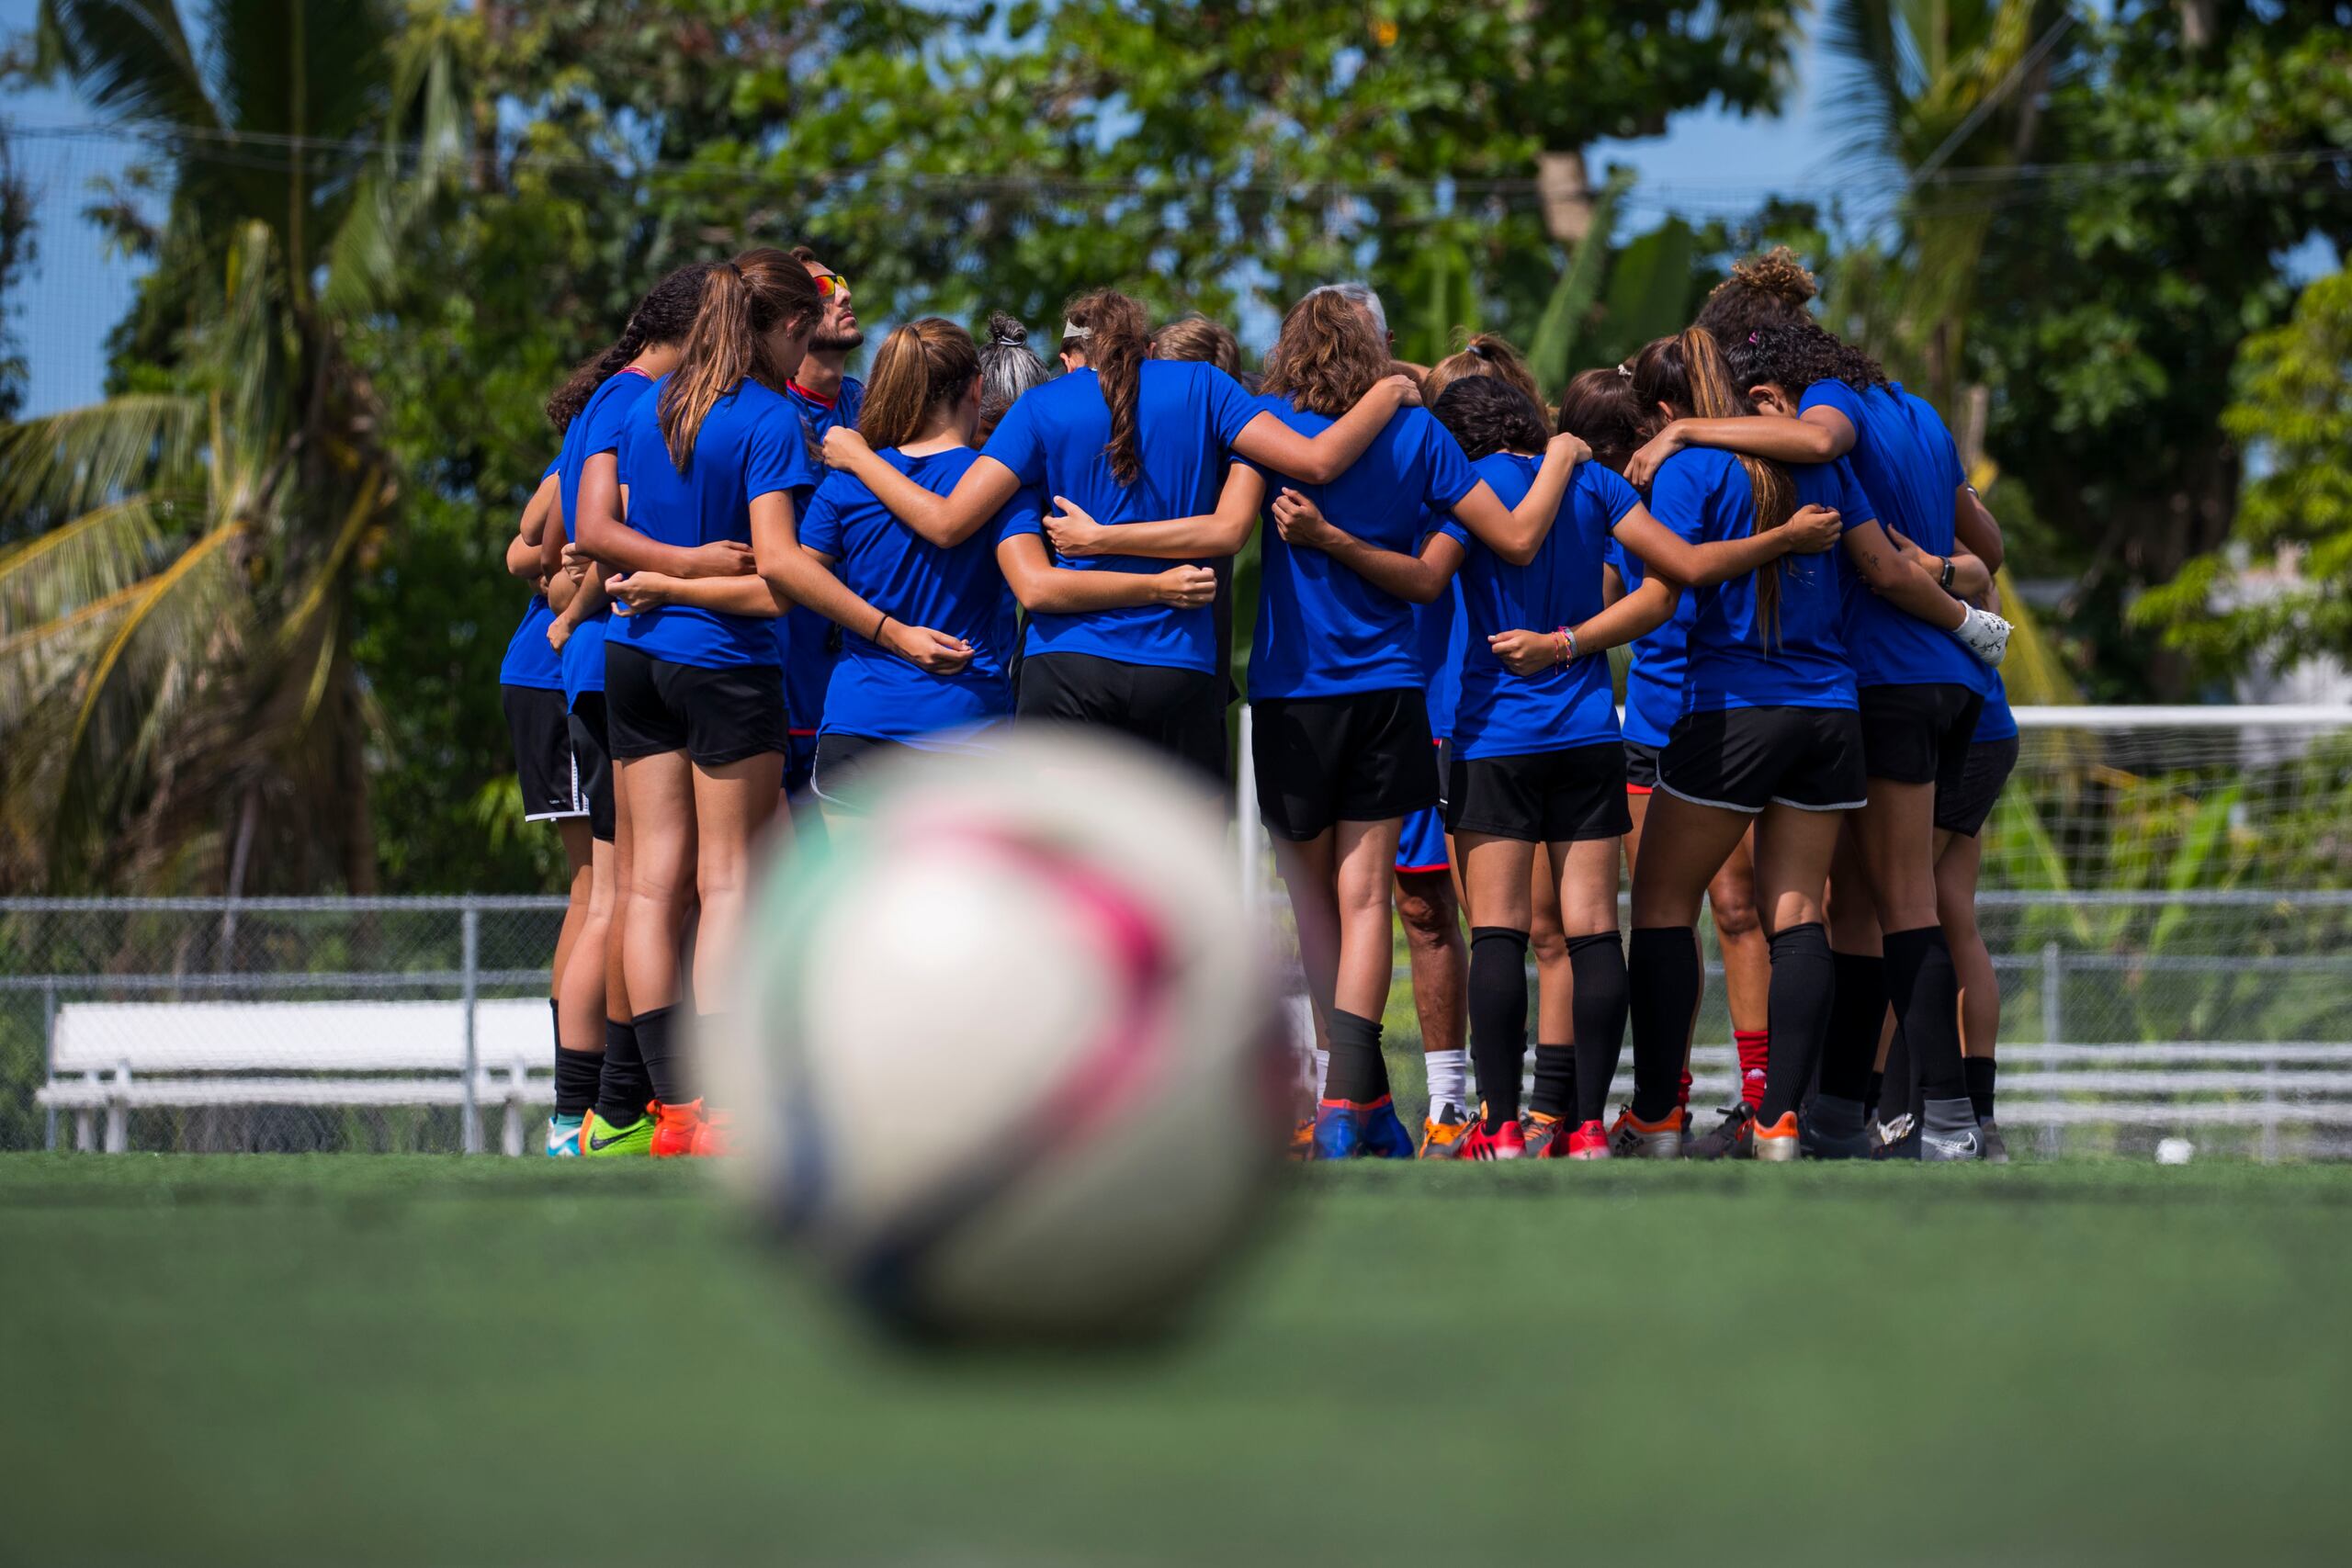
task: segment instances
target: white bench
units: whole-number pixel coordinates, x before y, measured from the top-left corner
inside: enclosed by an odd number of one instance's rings
[[[128,1114],[136,1109],[245,1106],[297,1107],[504,1105],[503,1151],[524,1153],[524,1107],[552,1100],[549,1012],[545,998],[481,1000],[473,1004],[475,1076],[469,1094],[465,1074],[467,1004],[461,1001],[359,1000],[334,1001],[73,1002],[56,1009],[48,1081],[36,1092],[39,1104],[74,1113],[77,1148],[97,1148],[96,1118],[105,1111],[104,1149],[119,1153],[128,1147]],[[469,1145],[479,1145],[479,1122],[469,1125]]]

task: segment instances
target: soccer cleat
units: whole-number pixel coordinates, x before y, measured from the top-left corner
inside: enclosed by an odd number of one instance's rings
[[[1287,1148],[1288,1157],[1295,1160],[1305,1160],[1312,1157],[1314,1149],[1316,1119],[1310,1116],[1295,1122]]]
[[[1859,1101],[1824,1094],[1816,1096],[1801,1110],[1799,1121],[1803,1153],[1810,1158],[1831,1160],[1867,1158],[1870,1154],[1867,1114]]]
[[[1555,1151],[1552,1145],[1564,1138],[1569,1130],[1563,1117],[1530,1111],[1521,1119],[1521,1132],[1528,1157],[1557,1157],[1566,1148]]]
[[[1449,1102],[1439,1108],[1439,1113],[1434,1119],[1425,1119],[1423,1133],[1418,1151],[1418,1157],[1425,1159],[1453,1158],[1461,1154],[1463,1144],[1474,1123],[1469,1114],[1458,1104]]]
[[[1796,1112],[1789,1111],[1770,1124],[1758,1119],[1753,1122],[1753,1157],[1763,1162],[1795,1162],[1800,1158],[1802,1143]]]
[[[2011,1162],[2004,1135],[1996,1122],[1987,1119],[1980,1124],[1980,1135],[1982,1143],[1982,1157],[1986,1163],[2004,1164]]]
[[[1350,1159],[1358,1154],[1362,1141],[1360,1108],[1348,1102],[1326,1100],[1318,1104],[1312,1124],[1309,1157],[1316,1160]]]
[[[1546,1154],[1565,1148],[1565,1154],[1554,1156],[1577,1160],[1604,1160],[1611,1157],[1609,1134],[1600,1121],[1595,1120],[1582,1123],[1554,1143]]]
[[[698,1099],[680,1105],[671,1105],[657,1101],[650,1107],[655,1125],[647,1152],[653,1157],[661,1158],[691,1156],[695,1151],[694,1147],[704,1122],[704,1102]]]
[[[1610,1133],[1611,1157],[1673,1160],[1680,1157],[1683,1136],[1682,1112],[1678,1110],[1657,1122],[1647,1122],[1634,1116],[1629,1106],[1623,1108]]]
[[[582,1118],[552,1116],[548,1124],[545,1153],[551,1157],[578,1157],[582,1153]]]
[[[650,1154],[651,1142],[657,1124],[656,1118],[650,1114],[642,1115],[627,1128],[615,1130],[591,1109],[584,1119],[580,1140],[580,1152],[585,1157],[641,1157]]]
[[[1919,1158],[1924,1162],[1975,1161],[1982,1157],[1983,1144],[1972,1100],[1962,1098],[1927,1100],[1920,1134]]]
[[[1517,1120],[1505,1121],[1492,1134],[1486,1132],[1482,1111],[1481,1119],[1473,1122],[1470,1131],[1464,1138],[1459,1157],[1465,1160],[1493,1161],[1516,1160],[1527,1157],[1525,1143]]]
[[[1707,1134],[1686,1145],[1686,1156],[1695,1160],[1747,1159],[1755,1157],[1753,1110],[1740,1101],[1726,1110],[1718,1124]]]
[[[1391,1098],[1384,1095],[1378,1101],[1359,1107],[1360,1139],[1357,1152],[1360,1156],[1392,1159],[1412,1159],[1415,1154],[1415,1142],[1396,1113]]]
[[[730,1145],[728,1119],[724,1112],[707,1112],[695,1132],[689,1154],[695,1157],[717,1157],[728,1155]]]
[[[1870,1158],[1874,1160],[1901,1159],[1917,1160],[1919,1156],[1919,1132],[1914,1118],[1906,1111],[1889,1121],[1873,1122],[1867,1131],[1870,1141]]]

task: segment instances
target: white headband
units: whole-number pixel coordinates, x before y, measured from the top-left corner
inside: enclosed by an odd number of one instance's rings
[[[1080,326],[1066,321],[1062,330],[1062,338],[1066,341],[1073,339],[1084,339],[1091,336],[1091,328]]]

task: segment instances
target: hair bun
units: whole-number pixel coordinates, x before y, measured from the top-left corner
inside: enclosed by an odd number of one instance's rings
[[[1804,267],[1791,249],[1783,244],[1763,254],[1741,259],[1732,269],[1733,277],[1755,289],[1779,299],[1792,306],[1801,306],[1817,297],[1818,288],[1814,275]]]
[[[1003,311],[990,313],[987,322],[990,336],[990,345],[1024,346],[1028,336],[1025,325]]]

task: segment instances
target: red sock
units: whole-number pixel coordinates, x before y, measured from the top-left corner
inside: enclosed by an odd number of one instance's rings
[[[1679,1112],[1687,1113],[1692,1092],[1692,1076],[1686,1066],[1679,1075],[1677,1094],[1677,1108]]]
[[[1742,1077],[1741,1089],[1743,1102],[1753,1111],[1759,1108],[1763,1099],[1769,1056],[1769,1032],[1735,1030],[1735,1038]]]

